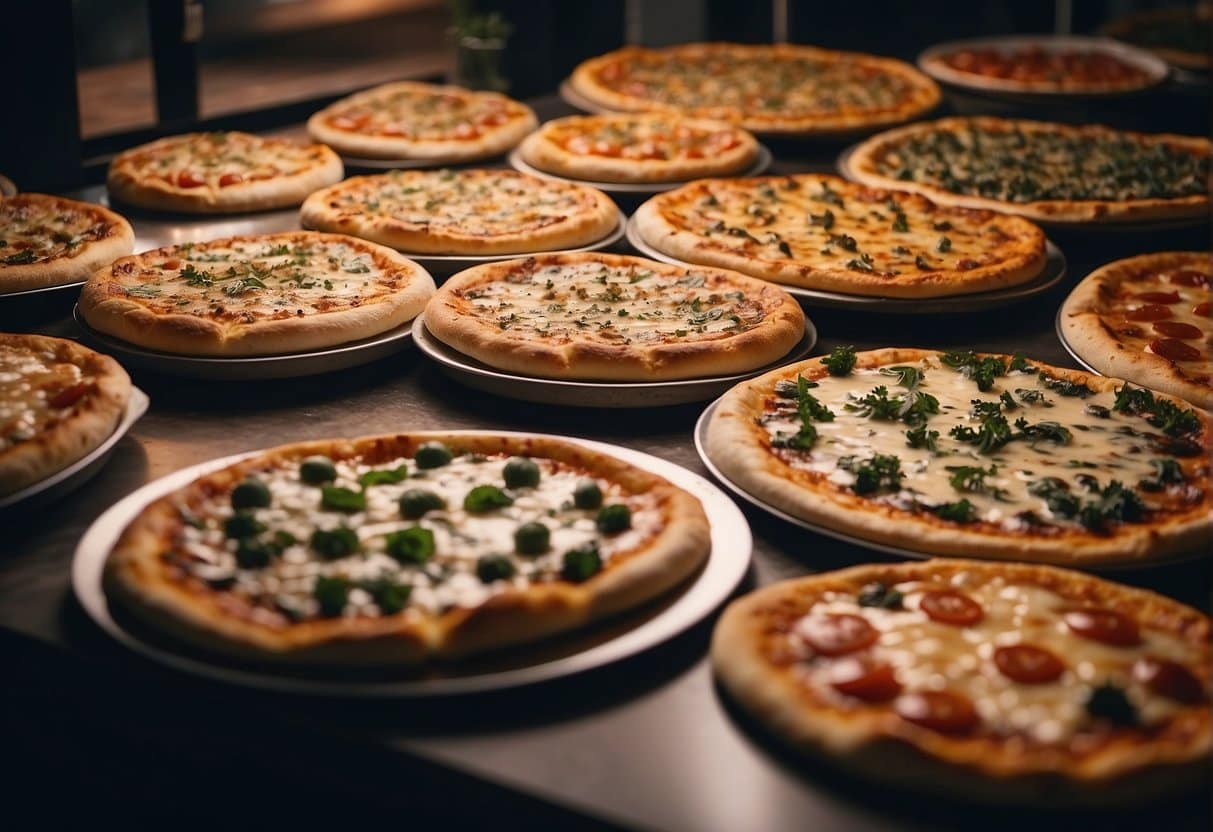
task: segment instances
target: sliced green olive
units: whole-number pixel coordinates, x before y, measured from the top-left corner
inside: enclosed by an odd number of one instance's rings
[[[234,488],[230,498],[232,507],[238,510],[250,508],[267,507],[271,504],[271,492],[264,482],[254,477],[247,477]]]
[[[446,501],[435,492],[425,489],[410,489],[402,494],[398,502],[400,513],[408,519],[418,519],[430,511],[446,509]]]
[[[540,480],[540,470],[538,466],[533,460],[521,457],[514,457],[507,461],[503,469],[503,475],[506,487],[513,488],[536,487]]]
[[[400,562],[420,565],[425,563],[435,553],[435,539],[432,530],[417,526],[390,533],[386,536],[385,545],[387,553]]]
[[[327,617],[339,616],[345,608],[351,586],[349,581],[339,577],[318,576],[313,587],[313,595],[319,603],[321,614]]]
[[[337,472],[335,466],[331,459],[325,456],[318,455],[305,458],[300,465],[300,477],[307,484],[319,484],[336,480]]]
[[[230,538],[240,539],[254,536],[264,531],[266,527],[263,523],[259,522],[251,512],[243,511],[234,514],[226,520],[224,525],[225,535]]]
[[[418,448],[414,456],[414,461],[420,469],[429,469],[441,467],[450,463],[453,458],[453,454],[450,448],[442,442],[432,441],[423,444]]]
[[[237,543],[236,558],[237,564],[243,569],[259,569],[268,566],[275,551],[271,544],[254,538],[244,538]]]
[[[575,582],[581,582],[587,580],[599,571],[602,566],[601,556],[596,546],[591,543],[566,551],[563,557],[561,574],[564,579]]]
[[[624,504],[613,504],[604,507],[598,512],[595,523],[598,529],[604,534],[613,534],[621,532],[631,527],[631,513],[629,507]]]
[[[597,482],[592,479],[586,478],[578,482],[573,493],[573,500],[576,508],[586,510],[599,508],[603,501],[603,494]]]
[[[341,526],[331,530],[322,530],[318,529],[310,536],[309,547],[326,559],[335,559],[347,556],[357,551],[360,547],[359,541],[355,532],[350,528]]]
[[[487,555],[479,558],[476,568],[477,577],[484,583],[491,583],[498,580],[505,580],[514,576],[516,569],[512,561],[507,557],[499,555]]]
[[[518,553],[532,555],[540,554],[548,550],[550,546],[550,530],[546,525],[540,522],[528,522],[519,526],[514,533],[515,548]]]

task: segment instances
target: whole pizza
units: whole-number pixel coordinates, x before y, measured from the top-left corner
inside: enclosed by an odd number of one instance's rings
[[[570,79],[573,90],[593,104],[614,111],[673,111],[696,117],[722,119],[759,133],[809,135],[850,133],[903,122],[920,116],[940,103],[940,93],[934,82],[907,64],[894,59],[787,44],[751,45],[724,43],[698,43],[659,48],[626,47],[586,61],[576,67]]]
[[[68,340],[43,336],[0,333],[0,496],[10,495],[58,472],[92,452],[112,434],[125,412],[131,389],[129,377],[115,360]]]
[[[301,221],[304,227],[359,236],[409,253],[443,255],[489,255],[527,253],[587,246],[604,238],[618,226],[619,211],[607,195],[589,186],[553,181],[508,170],[486,169],[394,171],[378,175],[354,177],[313,194],[302,206]]]
[[[806,521],[864,540],[927,554],[945,554],[1087,566],[1117,563],[1146,563],[1202,550],[1213,533],[1213,420],[1180,400],[1114,379],[1053,367],[1024,357],[910,349],[886,349],[860,353],[841,346],[826,357],[793,364],[738,385],[722,398],[707,427],[706,448],[709,458],[729,480],[766,504]]]
[[[662,183],[733,174],[749,168],[758,156],[758,143],[749,132],[725,122],[684,117],[674,113],[634,113],[567,117],[547,122],[522,142],[519,152],[524,162],[542,171],[575,179],[616,183]]]
[[[244,236],[166,247],[123,258],[93,275],[82,289],[78,309],[92,329],[140,346],[169,353],[205,356],[247,356],[297,352],[332,346],[373,336],[403,325],[418,314],[434,291],[434,281],[424,269],[390,249],[351,237],[302,231],[258,236]]]
[[[1124,131],[1100,126],[1071,126],[1053,123],[981,117],[943,119],[894,129],[866,140],[853,151],[848,164],[852,177],[868,185],[912,190],[942,204],[999,210],[1042,221],[1081,223],[1197,218],[1208,214],[1211,143],[1206,138]]]
[[[0,294],[60,285],[85,280],[96,270],[122,256],[130,254],[134,245],[134,234],[128,222],[116,213],[100,205],[36,193],[0,197]]]
[[[638,209],[633,219],[642,238],[659,251],[684,261],[734,269],[758,278],[794,286],[872,296],[926,298],[986,291],[1028,282],[1039,275],[1047,262],[1044,232],[1027,220],[990,211],[941,207],[921,195],[854,184],[830,175],[801,174],[788,176],[700,180],[651,198]]]
[[[341,180],[344,168],[334,152],[321,144],[303,146],[289,140],[268,138],[245,133],[222,131],[171,136],[122,152],[110,164],[106,185],[112,198],[127,204],[157,210],[197,213],[235,213],[267,210],[299,205],[310,192]]]
[[[1074,289],[1061,308],[1059,324],[1067,340],[1083,361],[1104,374],[1119,377],[1184,398],[1207,410],[1213,409],[1213,265],[1211,254],[1207,252],[1168,252],[1142,255],[1109,263],[1093,272]]]
[[[147,506],[125,530],[107,560],[103,585],[109,598],[153,626],[192,644],[230,656],[298,665],[406,664],[496,650],[573,629],[641,604],[674,588],[704,562],[709,550],[709,524],[697,499],[665,480],[610,455],[552,437],[464,432],[407,434],[284,445],[205,476]]]
[[[612,381],[657,381],[721,375],[755,370],[786,355],[803,336],[806,319],[795,300],[779,288],[730,271],[700,267],[683,268],[634,257],[595,253],[540,256],[479,266],[447,280],[425,309],[425,327],[447,345],[494,367],[531,376]]]
[[[1209,619],[1198,611],[1159,595],[1072,571],[1043,566],[941,559],[917,563],[866,565],[765,586],[730,605],[716,627],[711,650],[713,668],[726,690],[777,737],[796,749],[825,758],[861,775],[926,790],[1000,802],[1120,804],[1194,787],[1207,778],[1212,734],[1208,682],[1212,668]]]
[[[467,90],[459,87],[404,81],[381,85],[342,99],[312,115],[307,124],[309,134],[345,155],[376,159],[423,160],[439,163],[455,163],[490,158],[508,151],[537,126],[537,118],[528,106],[498,93]]]

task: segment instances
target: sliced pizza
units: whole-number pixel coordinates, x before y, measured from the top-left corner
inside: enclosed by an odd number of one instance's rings
[[[245,236],[162,248],[123,258],[92,276],[81,292],[78,310],[91,328],[139,346],[170,353],[207,356],[247,356],[297,352],[333,346],[377,335],[405,324],[418,314],[434,291],[434,281],[423,268],[388,248],[350,237],[302,231],[258,236]]]
[[[497,650],[576,628],[634,607],[673,589],[703,563],[709,551],[709,522],[696,498],[654,474],[574,442],[551,437],[463,432],[410,434],[304,443],[277,448],[205,476],[147,506],[126,529],[107,560],[104,585],[110,598],[154,627],[192,644],[233,657],[300,665],[402,665]]]
[[[124,218],[103,206],[45,194],[23,193],[15,196],[0,197],[0,294],[60,285],[86,280],[96,270],[132,252],[135,237],[131,227]]]

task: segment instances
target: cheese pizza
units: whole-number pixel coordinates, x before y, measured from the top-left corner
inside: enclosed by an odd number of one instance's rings
[[[112,434],[125,412],[131,389],[128,375],[114,360],[71,341],[44,336],[0,333],[0,497],[10,495],[58,472],[92,452]]]
[[[658,476],[574,442],[551,437],[459,432],[409,434],[305,443],[277,448],[204,476],[147,506],[123,533],[106,563],[104,586],[109,598],[155,627],[195,645],[235,657],[299,665],[405,665],[501,649],[579,627],[639,605],[676,587],[703,563],[709,551],[709,524],[697,499]]]
[[[134,234],[128,222],[116,213],[102,206],[44,194],[24,193],[16,196],[0,197],[0,294],[60,285],[86,280],[94,271],[122,256],[130,254],[134,245]]]
[[[232,213],[258,211],[299,205],[310,192],[341,180],[344,168],[335,153],[323,145],[301,145],[282,139],[266,138],[246,133],[222,131],[171,136],[120,153],[109,166],[107,185],[110,195],[120,202],[149,209],[193,213]]]
[[[234,237],[207,242],[166,247],[123,258],[92,276],[82,291],[78,307],[86,323],[95,330],[147,348],[170,353],[209,356],[246,356],[298,352],[343,344],[392,330],[415,317],[435,290],[433,280],[424,269],[390,249],[350,237],[310,232],[289,232],[271,235]]]
[[[547,122],[523,141],[518,150],[522,160],[533,167],[546,172],[575,179],[615,183],[659,183],[684,181],[710,176],[723,176],[740,172],[751,166],[757,157],[759,144],[749,132],[724,122],[688,118],[672,113],[638,113],[632,114],[573,116]]]
[[[758,278],[794,286],[872,296],[926,298],[987,291],[1027,282],[1041,274],[1046,258],[1045,236],[1037,226],[1023,219],[987,211],[941,207],[916,194],[857,185],[829,175],[801,174],[789,176],[701,180],[653,197],[638,209],[633,220],[642,238],[659,251],[683,261],[734,269]]]
[[[845,134],[881,127],[919,117],[939,104],[941,94],[933,81],[904,62],[870,55],[787,44],[751,45],[724,43],[696,43],[659,48],[626,47],[583,62],[574,71],[570,80],[573,90],[593,104],[614,111],[674,111],[690,116],[726,120],[758,133],[816,135]]]
[[[587,253],[541,256],[481,266],[462,272],[446,282],[425,309],[425,327],[446,344],[491,366],[532,376],[620,381],[668,380],[739,373],[757,369],[786,355],[804,335],[805,317],[796,301],[780,289],[733,272],[707,268],[683,268],[627,256]]]
[[[1037,220],[1074,223],[1199,218],[1208,214],[1211,143],[1206,138],[1124,131],[1100,126],[1075,126],[1033,121],[976,117],[943,119],[890,130],[859,144],[848,161],[851,176],[868,185],[914,191],[942,204],[1004,211]]]
[[[304,227],[359,236],[409,253],[447,255],[491,255],[526,253],[580,247],[599,241],[617,227],[619,213],[613,202],[602,191],[575,183],[551,181],[509,170],[464,169],[428,171],[412,170],[352,178],[311,195],[302,207],[301,220]]]
[[[340,100],[313,115],[307,123],[308,131],[315,139],[331,146],[344,155],[376,159],[423,160],[439,164],[471,161],[493,157],[508,151],[537,126],[537,119],[529,107],[498,93],[467,90],[459,87],[403,81],[378,86]]]
[[[1110,263],[1092,273],[1075,288],[1060,309],[1059,325],[1069,343],[1083,361],[1103,374],[1119,377],[1184,398],[1209,411],[1213,407],[1213,261],[1208,251],[1146,254]]]
[[[1083,565],[1150,562],[1199,551],[1213,532],[1213,420],[1181,401],[1117,380],[1053,367],[1021,357],[889,348],[859,354],[842,346],[826,357],[787,366],[740,384],[724,396],[707,426],[706,454],[727,478],[763,502],[804,520],[869,541],[919,552]]]
[[[1153,593],[1048,566],[931,559],[925,562],[861,566],[783,582],[758,590],[730,605],[717,624],[711,650],[713,667],[724,688],[781,740],[797,750],[824,757],[860,775],[927,791],[1010,804],[1122,804],[1207,784],[1212,727],[1207,681],[1213,671],[1209,619],[1198,611]]]

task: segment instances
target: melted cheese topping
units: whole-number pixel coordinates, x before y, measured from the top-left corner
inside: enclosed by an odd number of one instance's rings
[[[325,122],[331,127],[350,133],[429,141],[466,141],[475,139],[514,120],[528,116],[525,107],[501,95],[474,93],[470,91],[416,84],[390,85],[384,89],[334,104],[325,115]]]
[[[76,256],[86,248],[88,243],[113,236],[117,229],[102,215],[87,204],[34,194],[22,194],[7,198],[0,198],[0,273],[7,266],[27,265]]]
[[[570,154],[589,157],[619,158],[637,161],[664,161],[706,159],[735,148],[741,143],[741,132],[725,125],[715,128],[665,115],[612,115],[575,117],[545,124],[541,132],[544,137]]]
[[[316,166],[324,157],[324,148],[320,145],[302,146],[285,140],[265,138],[241,132],[213,132],[182,135],[161,140],[126,151],[114,159],[113,166],[140,180],[159,180],[180,188],[188,189],[197,187],[222,188],[248,182],[293,176]]]
[[[90,381],[76,364],[61,360],[53,349],[34,350],[0,341],[0,452],[33,438],[52,426],[57,420],[73,409],[85,387]]]

